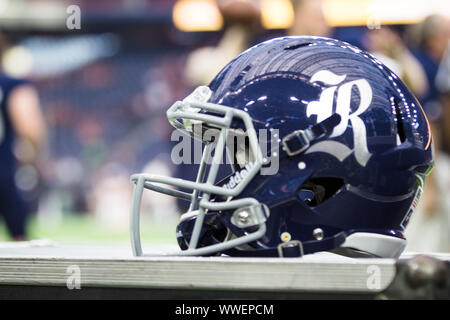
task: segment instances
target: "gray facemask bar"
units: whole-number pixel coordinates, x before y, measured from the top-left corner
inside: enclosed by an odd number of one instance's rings
[[[251,118],[246,112],[222,105],[209,103],[207,101],[211,95],[211,89],[203,86],[196,89],[192,94],[182,101],[177,101],[167,112],[169,122],[176,128],[193,134],[192,124],[204,123],[211,127],[218,128],[220,132],[209,172],[204,183],[207,164],[207,155],[211,152],[212,144],[207,144],[204,150],[196,182],[163,176],[144,174],[135,174],[130,177],[134,185],[131,210],[130,227],[132,249],[135,256],[154,256],[158,254],[144,254],[142,250],[139,225],[140,207],[144,189],[148,189],[187,200],[191,201],[189,211],[198,210],[188,250],[168,253],[164,255],[179,255],[186,256],[214,254],[255,241],[261,238],[266,233],[265,217],[267,213],[256,210],[259,215],[256,219],[258,227],[256,231],[234,239],[202,248],[197,248],[199,238],[205,215],[207,210],[235,210],[247,207],[252,208],[262,208],[261,204],[254,198],[248,198],[218,202],[209,201],[212,194],[233,198],[240,194],[261,168],[263,159]],[[254,162],[247,175],[235,188],[230,189],[215,185],[218,169],[223,157],[228,131],[231,127],[232,120],[236,118],[241,119],[244,124]],[[192,194],[161,186],[160,184],[191,190]],[[199,113],[200,109],[217,115]],[[247,210],[254,213],[255,210]]]

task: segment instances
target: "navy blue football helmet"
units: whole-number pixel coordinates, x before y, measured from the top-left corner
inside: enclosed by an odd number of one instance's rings
[[[203,141],[205,145],[196,182],[145,174],[133,175],[131,179],[135,186],[133,198],[131,225],[133,251],[136,256],[143,255],[139,233],[139,211],[143,189],[149,189],[190,201],[189,211],[181,216],[176,234],[182,255],[215,255],[273,257],[295,257],[323,251],[328,251],[348,256],[398,257],[407,244],[403,232],[422,192],[426,176],[433,166],[432,138],[428,122],[419,102],[395,74],[370,54],[344,42],[328,38],[299,36],[277,38],[259,44],[243,52],[225,67],[208,86],[200,87],[184,100],[176,102],[166,113],[173,126]],[[220,166],[228,166],[233,170],[227,177],[218,181]]]

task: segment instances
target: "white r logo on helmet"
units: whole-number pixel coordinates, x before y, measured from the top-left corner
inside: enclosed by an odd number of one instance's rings
[[[370,106],[372,99],[372,91],[371,87],[366,79],[361,79],[343,83],[347,75],[340,76],[326,70],[322,70],[314,74],[311,78],[310,83],[320,82],[331,86],[323,90],[318,101],[313,101],[307,104],[307,117],[317,114],[317,123],[321,122],[333,114],[333,107],[336,90],[336,111],[341,117],[341,121],[334,129],[330,138],[341,136],[347,129],[349,121],[353,128],[354,146],[354,150],[350,149],[344,144],[334,141],[325,141],[319,142],[311,146],[306,153],[319,152],[329,153],[342,161],[354,152],[357,162],[362,166],[366,165],[371,156],[367,146],[366,128],[364,122],[359,116]],[[360,103],[357,109],[353,113],[351,110],[352,89],[355,87],[359,91]]]

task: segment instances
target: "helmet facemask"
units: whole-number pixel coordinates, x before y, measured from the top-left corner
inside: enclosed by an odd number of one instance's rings
[[[148,189],[176,197],[190,202],[188,212],[183,215],[183,219],[195,216],[195,222],[187,250],[169,254],[173,255],[210,255],[247,244],[261,238],[266,232],[265,222],[269,213],[266,207],[254,198],[245,198],[235,199],[246,187],[261,168],[263,163],[263,158],[256,133],[251,118],[246,112],[234,108],[207,102],[211,95],[211,90],[207,87],[203,86],[198,88],[189,96],[182,101],[177,101],[167,112],[168,119],[174,127],[202,140],[205,144],[196,181],[191,181],[163,176],[144,174],[138,174],[132,175],[131,180],[134,184],[130,226],[132,247],[134,256],[147,255],[142,252],[139,225],[140,205],[144,189]],[[199,249],[199,240],[206,214],[211,211],[217,212],[223,210],[234,212],[230,220],[235,226],[247,230],[253,230],[243,236]],[[233,171],[240,169],[239,182],[232,187],[217,185],[217,173],[228,145],[234,146],[229,155],[232,159],[231,163]],[[244,130],[231,127],[234,122],[242,123]],[[173,187],[193,191],[191,193],[173,189]],[[194,130],[196,126],[202,128],[201,132]],[[242,142],[234,144],[234,138]],[[214,153],[210,159],[213,147]],[[226,201],[216,201],[223,198]]]

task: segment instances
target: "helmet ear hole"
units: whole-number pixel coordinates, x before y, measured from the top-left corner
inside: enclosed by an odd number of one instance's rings
[[[297,193],[298,198],[307,205],[311,207],[315,207],[321,204],[339,192],[344,185],[344,180],[339,178],[334,178],[330,177],[328,178],[312,178],[307,180],[299,189]]]

